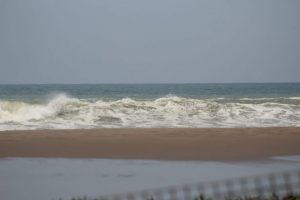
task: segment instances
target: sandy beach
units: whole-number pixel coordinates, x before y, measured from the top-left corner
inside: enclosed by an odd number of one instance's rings
[[[273,156],[296,155],[300,154],[300,127],[287,127],[285,128],[198,128],[194,129],[190,128],[156,128],[142,129],[138,128],[130,129],[101,129],[79,130],[46,130],[6,131],[0,132],[0,157],[26,157],[81,158],[98,158],[121,159],[143,159],[166,160],[253,160],[262,159]]]

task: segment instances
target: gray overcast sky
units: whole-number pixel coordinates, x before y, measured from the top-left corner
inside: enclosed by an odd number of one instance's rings
[[[120,83],[217,82],[300,82],[300,0],[253,0],[249,1],[241,0],[209,0],[205,1],[197,0],[25,0],[0,0],[0,83]]]

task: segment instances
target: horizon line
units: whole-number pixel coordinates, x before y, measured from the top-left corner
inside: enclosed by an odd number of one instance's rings
[[[123,82],[117,83],[111,83],[107,82],[99,83],[0,83],[0,85],[171,85],[176,84],[180,85],[197,84],[276,84],[280,83],[284,84],[293,83],[300,83],[300,81],[294,81],[286,82],[288,81],[284,81],[280,82],[155,82],[151,83],[147,82],[143,83],[121,83]]]

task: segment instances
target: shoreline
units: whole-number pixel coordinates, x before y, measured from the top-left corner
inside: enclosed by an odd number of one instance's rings
[[[270,127],[268,128],[138,128],[88,129],[54,130],[38,130],[0,131],[0,158],[11,157],[35,157],[58,158],[92,158],[115,159],[132,159],[155,160],[193,160],[216,161],[238,161],[263,159],[274,156],[296,155],[300,155],[300,127]]]

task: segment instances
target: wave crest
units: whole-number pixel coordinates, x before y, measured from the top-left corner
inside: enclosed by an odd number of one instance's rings
[[[244,127],[254,126],[258,127],[271,126],[300,126],[300,105],[297,98],[293,98],[288,101],[279,102],[271,99],[260,101],[257,99],[242,99],[233,101],[224,99],[196,99],[173,96],[167,96],[152,100],[138,100],[127,98],[112,101],[79,99],[70,97],[64,94],[58,94],[47,102],[38,104],[31,104],[23,102],[11,101],[0,101],[0,130],[23,129],[89,128],[102,127]]]

